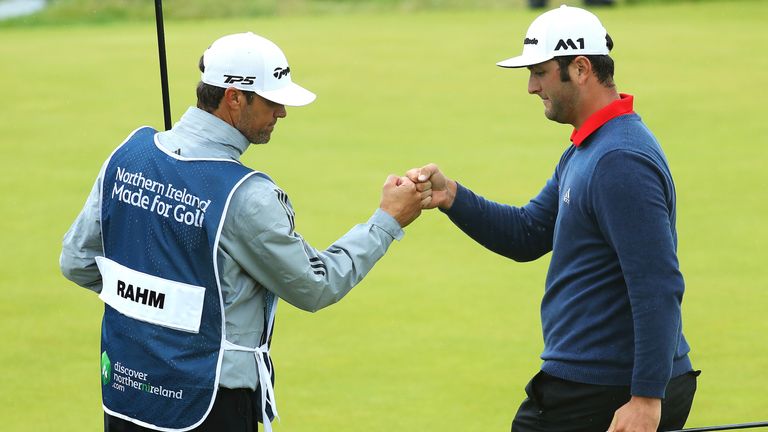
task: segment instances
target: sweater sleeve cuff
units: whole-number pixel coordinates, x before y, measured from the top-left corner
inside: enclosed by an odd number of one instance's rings
[[[644,381],[633,380],[631,386],[631,395],[636,396],[654,398],[664,399],[665,395],[665,391],[667,384],[666,382]]]
[[[460,184],[461,183],[456,182],[457,186],[456,195],[453,202],[452,206],[448,209],[438,209],[442,212],[451,218],[455,216],[460,215],[466,212],[469,207],[469,197],[473,194],[470,190]]]
[[[368,221],[368,223],[380,228],[393,238],[399,241],[404,237],[404,232],[396,219],[380,208],[378,208]]]

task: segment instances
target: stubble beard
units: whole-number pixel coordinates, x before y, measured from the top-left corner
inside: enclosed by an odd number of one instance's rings
[[[241,122],[241,124],[236,125],[236,129],[242,133],[248,140],[252,144],[264,144],[268,143],[271,137],[272,131],[264,129],[265,130],[249,130],[243,127]]]
[[[271,132],[265,131],[259,131],[253,137],[249,137],[250,142],[253,144],[264,144],[268,143],[271,137]]]
[[[562,115],[559,104],[555,104],[554,102],[550,100],[550,107],[545,109],[545,115],[547,119],[555,122],[562,123],[561,118]]]
[[[571,124],[572,120],[569,118],[573,116],[573,100],[563,100],[555,101],[550,98],[550,107],[545,110],[545,116],[552,121],[563,124]]]

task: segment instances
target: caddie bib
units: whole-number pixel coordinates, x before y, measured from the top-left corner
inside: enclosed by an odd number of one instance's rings
[[[155,142],[156,130],[145,127],[136,130],[111,156],[104,173],[101,195],[101,225],[104,255],[96,259],[104,283],[100,297],[105,303],[101,344],[102,396],[104,412],[156,430],[181,431],[197,427],[205,420],[215,400],[224,349],[252,351],[257,359],[264,407],[268,398],[274,403],[267,343],[257,348],[235,346],[224,339],[225,319],[218,272],[217,251],[221,229],[232,194],[243,181],[253,175],[265,176],[229,159],[188,159],[164,151]],[[262,340],[269,340],[277,298],[270,295],[268,301],[268,320]]]

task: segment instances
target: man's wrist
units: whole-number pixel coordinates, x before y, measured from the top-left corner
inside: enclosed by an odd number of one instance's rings
[[[458,186],[456,181],[448,179],[446,183],[446,198],[444,202],[438,207],[443,210],[449,210],[453,205],[456,198]]]
[[[661,402],[661,398],[642,396],[638,396],[634,395],[630,398],[640,403],[648,404],[651,405],[656,404]]]
[[[369,224],[377,226],[390,235],[394,240],[400,240],[404,237],[404,232],[400,224],[395,217],[382,208],[378,208],[368,221]]]

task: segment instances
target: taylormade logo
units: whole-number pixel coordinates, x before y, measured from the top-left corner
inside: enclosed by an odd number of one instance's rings
[[[285,76],[286,76],[290,73],[290,69],[289,67],[283,68],[278,67],[274,69],[273,76],[279,80],[280,79]]]

